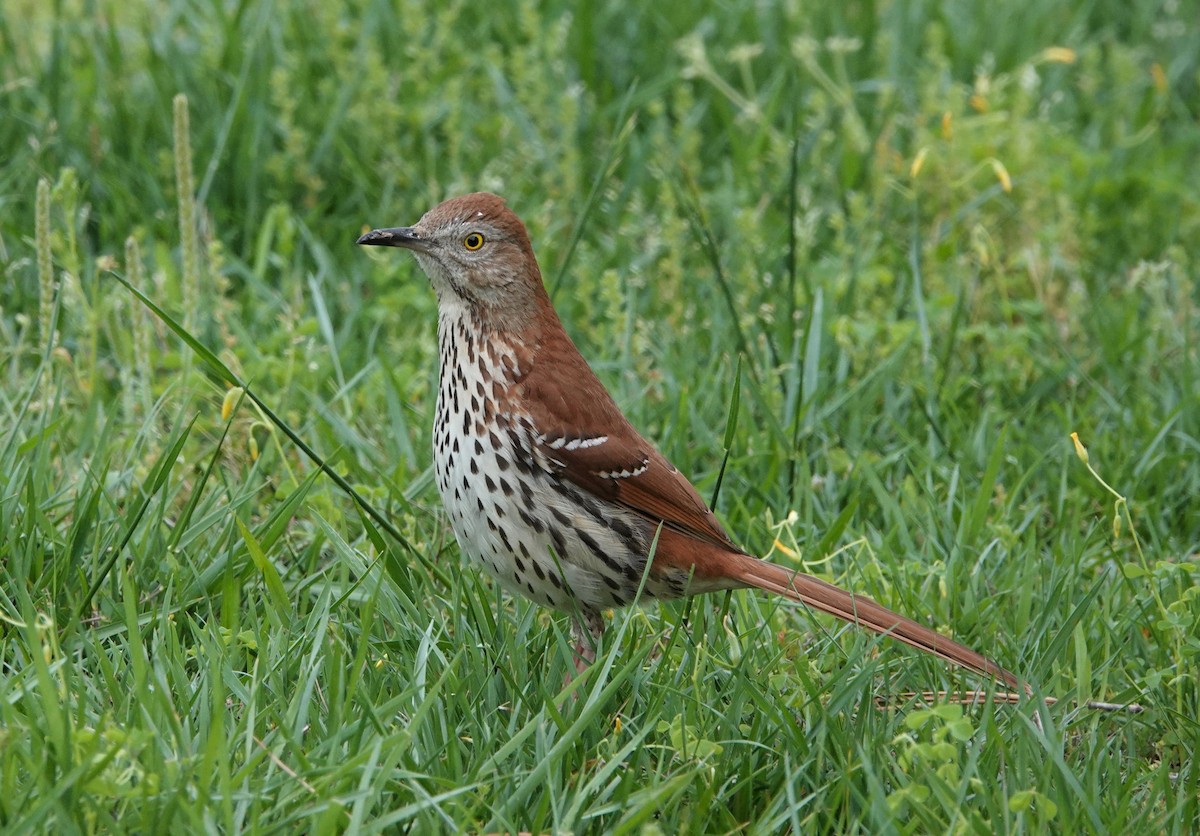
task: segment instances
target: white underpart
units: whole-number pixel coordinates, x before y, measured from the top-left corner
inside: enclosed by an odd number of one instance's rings
[[[495,461],[496,453],[490,443],[483,445],[483,452],[477,454],[474,448],[476,416],[470,416],[468,433],[463,436],[464,410],[468,410],[472,395],[482,383],[486,393],[492,385],[484,374],[485,369],[493,381],[503,374],[502,366],[476,347],[474,364],[466,361],[466,347],[459,341],[455,346],[463,361],[450,364],[442,357],[437,409],[439,413],[445,412],[451,438],[458,436],[460,449],[455,453],[451,444],[434,437],[434,456],[438,487],[456,538],[465,554],[491,571],[493,566],[486,564],[493,548],[494,535],[487,524],[490,507],[486,502],[484,512],[479,511],[478,503],[486,489],[484,474],[497,470]],[[446,334],[459,327],[459,314],[466,315],[466,307],[443,305],[439,321],[439,346],[445,346]],[[447,377],[451,386],[458,389],[458,410],[454,409],[453,398],[446,398]],[[460,371],[465,376],[465,387],[456,378]],[[472,458],[476,465],[476,473],[471,472]]]

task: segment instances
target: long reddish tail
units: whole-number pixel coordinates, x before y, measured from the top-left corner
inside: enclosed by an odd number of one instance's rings
[[[982,655],[910,619],[888,610],[868,598],[850,593],[817,578],[750,556],[744,556],[730,574],[745,584],[778,594],[803,603],[817,610],[837,617],[850,623],[893,638],[952,663],[989,677],[997,678],[1014,688],[1022,687],[1016,676]]]

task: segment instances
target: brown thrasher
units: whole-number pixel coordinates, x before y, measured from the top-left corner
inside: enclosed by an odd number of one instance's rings
[[[595,655],[583,631],[598,639],[604,627],[601,611],[634,603],[645,574],[644,596],[657,600],[750,586],[773,592],[1016,687],[1017,678],[984,656],[874,602],[797,571],[751,556],[735,545],[688,480],[631,426],[564,330],[546,292],[525,226],[498,196],[481,192],[447,200],[425,214],[415,226],[373,230],[361,236],[356,243],[411,249],[438,296],[439,382],[434,433],[434,456],[438,487],[460,548],[510,592],[573,615],[572,634],[581,657],[591,662]]]

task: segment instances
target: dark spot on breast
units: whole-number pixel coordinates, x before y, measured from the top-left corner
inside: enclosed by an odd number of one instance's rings
[[[613,569],[619,569],[619,564],[612,560],[593,537],[586,531],[580,528],[575,528],[575,533],[582,543],[598,557],[604,561]]]
[[[474,475],[478,475],[479,470],[477,460],[473,458],[470,461],[470,472]]]
[[[489,492],[494,492],[497,487],[495,483],[490,474],[485,474],[485,483]]]
[[[499,481],[499,485],[501,490],[505,496],[511,496],[513,492],[513,489],[510,483],[506,479],[502,478]]]
[[[573,492],[573,498],[577,503],[581,507],[597,522],[608,528],[610,523],[609,515],[605,513],[597,502],[585,496],[579,492]]]
[[[476,456],[483,455],[484,449],[482,442],[479,438],[476,438],[474,442],[474,451]]]
[[[544,523],[539,519],[531,515],[523,508],[518,508],[518,515],[525,524],[539,534],[543,532],[545,528]]]
[[[640,581],[640,572],[634,569],[632,562],[617,560],[601,547],[599,543],[588,532],[575,527],[575,532],[582,543],[614,573],[622,575],[627,579],[635,583]]]
[[[500,455],[496,455],[495,459],[497,467],[502,471],[506,471],[509,466],[509,462],[504,456]]]
[[[609,520],[609,526],[618,536],[627,541],[633,538],[633,532],[630,526],[624,520],[614,517]]]
[[[567,560],[567,550],[565,541],[560,531],[557,527],[550,527],[549,531],[555,551],[560,560]]]
[[[540,580],[544,581],[546,578],[545,574],[540,564],[537,561],[533,562],[533,566],[535,573]]]

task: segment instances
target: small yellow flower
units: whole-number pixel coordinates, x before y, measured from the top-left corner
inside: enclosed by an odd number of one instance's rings
[[[1045,49],[1041,56],[1042,60],[1053,63],[1072,64],[1077,60],[1077,53],[1071,48],[1055,46]]]
[[[984,96],[978,93],[971,95],[969,100],[969,104],[976,112],[983,113],[988,112],[989,108],[988,102]]]
[[[1004,165],[998,160],[993,158],[990,162],[992,168],[1004,192],[1009,194],[1012,190],[1012,183],[1008,172]]]
[[[919,150],[910,167],[910,177],[914,179],[918,176],[922,168],[927,157],[928,151],[927,147]]]
[[[774,541],[774,547],[785,554],[789,557],[794,558],[797,556],[795,551],[784,545],[777,537]]]
[[[1160,96],[1166,94],[1168,87],[1168,82],[1162,66],[1159,62],[1154,62],[1150,70],[1153,84],[1156,91]]]
[[[228,421],[237,402],[242,395],[244,390],[240,387],[232,387],[227,392],[223,400],[221,410],[221,417],[222,421]]]
[[[941,132],[943,139],[948,141],[953,139],[953,134],[952,115],[948,110],[943,113],[941,119]]]
[[[621,718],[618,714],[614,720],[614,730],[615,734],[620,734],[623,727]]]
[[[1077,457],[1085,464],[1089,464],[1089,457],[1087,449],[1084,446],[1079,439],[1077,432],[1072,432],[1070,435],[1074,445]]]

